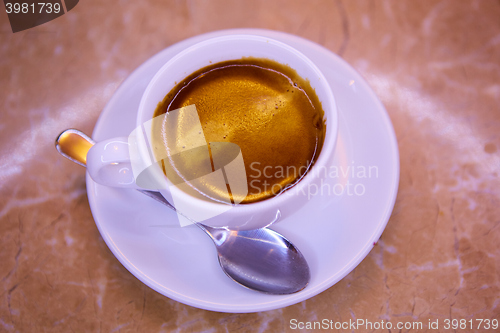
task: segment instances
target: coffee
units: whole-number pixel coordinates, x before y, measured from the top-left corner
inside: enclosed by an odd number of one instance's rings
[[[177,84],[157,107],[154,116],[159,116],[167,112],[195,104],[207,143],[212,142],[232,142],[240,147],[247,175],[248,193],[244,198],[235,198],[230,189],[211,186],[201,189],[207,196],[227,201],[228,192],[232,202],[250,203],[264,200],[279,194],[299,181],[317,159],[323,144],[326,128],[323,109],[321,103],[307,80],[300,78],[292,68],[267,59],[250,58],[221,62],[205,67],[193,73]],[[188,165],[191,169],[198,163],[195,151],[174,162]],[[179,168],[173,168],[180,171],[186,168]]]

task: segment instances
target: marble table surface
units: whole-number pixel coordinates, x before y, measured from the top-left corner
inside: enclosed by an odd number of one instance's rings
[[[110,1],[84,0],[66,14],[50,22],[28,30],[12,33],[6,13],[0,5],[0,332],[129,332],[268,332],[293,331],[321,319],[343,322],[361,319],[373,322],[423,322],[420,332],[433,331],[430,323],[439,322],[441,332],[447,332],[446,320],[459,319],[474,327],[456,331],[491,332],[479,319],[500,320],[500,1],[473,1],[316,1],[200,1]],[[145,286],[121,265],[105,244],[94,224],[87,199],[84,169],[59,156],[52,143],[59,132],[72,127],[91,133],[99,114],[122,81],[145,60],[174,43],[205,32],[234,28],[260,28],[287,32],[311,40],[338,54],[365,78],[385,106],[394,126],[400,151],[401,177],[394,211],[378,243],[360,265],[334,286],[306,301],[277,310],[244,314],[210,312],[178,303]],[[373,330],[345,328],[331,331],[369,331]]]

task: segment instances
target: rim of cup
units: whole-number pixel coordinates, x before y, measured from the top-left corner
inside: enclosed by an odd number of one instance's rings
[[[304,79],[308,80],[316,93],[323,107],[326,126],[326,131],[323,145],[319,155],[314,164],[300,181],[280,194],[257,202],[235,205],[232,208],[242,212],[276,207],[278,208],[287,201],[288,197],[304,193],[304,189],[314,180],[314,170],[321,166],[326,165],[328,160],[332,155],[336,142],[338,130],[338,116],[336,102],[331,88],[323,74],[315,64],[301,52],[286,44],[276,40],[258,35],[244,34],[237,34],[212,38],[198,43],[182,51],[165,63],[155,75],[148,85],[142,97],[137,118],[137,124],[141,125],[153,118],[155,108],[176,85],[180,81],[199,69],[223,61],[241,59],[245,57],[265,58],[274,60],[282,64],[286,64],[296,71]],[[200,205],[222,205],[227,206],[227,204],[215,202],[208,202],[195,198],[177,188],[179,199],[191,201],[193,206]],[[155,173],[170,185],[170,182],[160,167],[156,167]],[[219,49],[219,55],[211,57],[206,52],[206,48]],[[270,47],[273,52],[283,52],[281,59],[277,59],[268,52]],[[261,49],[248,47],[243,50],[236,49],[243,44],[256,46],[260,45]],[[304,70],[314,74],[314,79],[301,75]],[[297,68],[296,63],[283,62],[282,59],[289,60],[293,59],[303,67]],[[186,59],[195,58],[195,63],[186,64]],[[176,68],[176,75],[169,75],[173,72]],[[233,43],[234,49],[227,48]],[[140,154],[149,154],[142,150]],[[266,56],[267,52],[271,56]]]

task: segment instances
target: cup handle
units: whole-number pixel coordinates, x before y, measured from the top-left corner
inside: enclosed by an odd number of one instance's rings
[[[129,143],[127,137],[118,137],[96,143],[88,152],[86,157],[87,169],[92,179],[96,182],[103,185],[113,187],[140,189],[136,184],[132,168],[129,152]]]

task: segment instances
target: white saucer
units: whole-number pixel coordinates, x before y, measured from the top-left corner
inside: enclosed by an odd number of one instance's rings
[[[335,184],[344,185],[344,195],[325,194],[314,196],[301,210],[290,218],[279,222],[271,227],[293,242],[301,251],[309,262],[311,273],[311,283],[302,291],[293,295],[277,296],[264,294],[245,289],[229,279],[219,267],[215,249],[209,237],[194,226],[182,228],[178,226],[175,214],[167,208],[136,191],[108,188],[97,184],[87,175],[87,190],[91,209],[98,228],[107,245],[122,264],[141,281],[158,292],[174,300],[199,308],[223,312],[255,312],[285,307],[317,295],[343,278],[362,261],[382,234],[393,208],[399,182],[399,159],[396,138],[389,118],[383,106],[362,77],[343,60],[323,47],[298,37],[274,31],[246,29],[220,31],[194,37],[171,46],[151,58],[130,75],[118,89],[102,113],[96,125],[93,136],[97,141],[119,136],[127,136],[135,127],[135,114],[145,87],[158,69],[173,56],[185,48],[206,38],[235,33],[253,33],[283,41],[303,52],[321,69],[332,87],[339,110],[339,135],[335,155],[330,164],[340,172],[350,166],[367,168],[375,165],[371,178],[362,178],[350,173],[346,178],[327,179],[332,189]],[[347,179],[351,184],[351,194],[355,184],[363,184],[364,195],[347,195]],[[358,185],[356,193],[361,194],[362,187]],[[335,192],[340,193],[341,187],[337,187]]]

